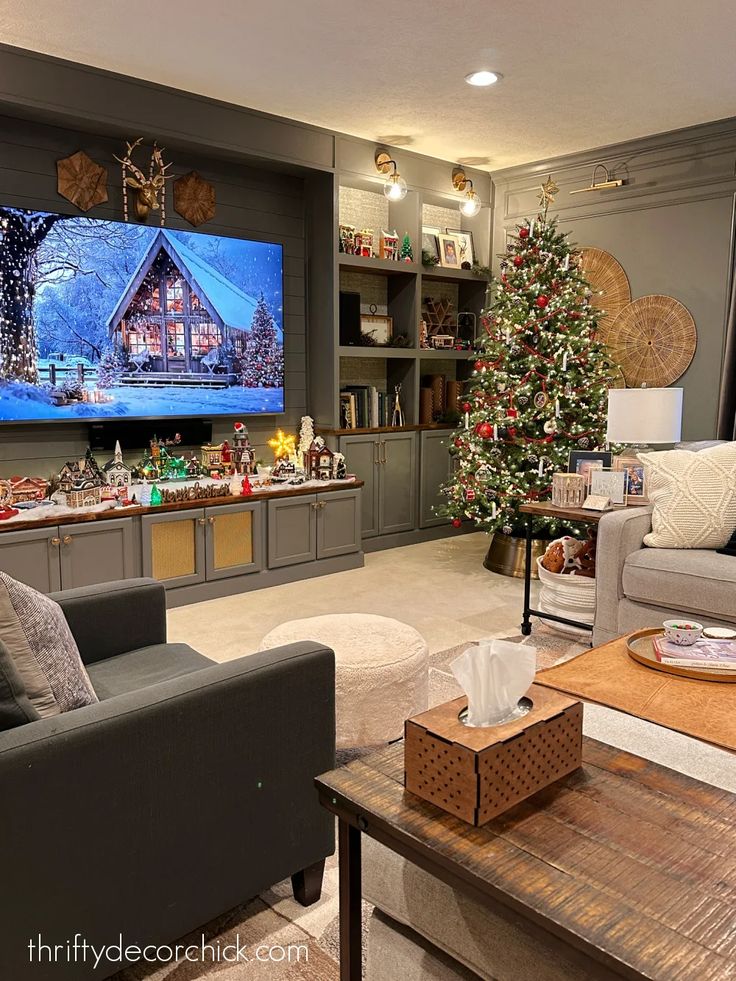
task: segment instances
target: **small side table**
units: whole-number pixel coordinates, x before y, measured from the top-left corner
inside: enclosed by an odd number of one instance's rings
[[[531,597],[532,557],[533,525],[535,518],[553,518],[571,523],[582,523],[596,526],[606,512],[602,512],[573,508],[556,507],[550,502],[538,502],[521,505],[519,509],[526,517],[526,539],[523,618],[520,629],[523,636],[528,636],[532,633],[531,615],[583,629],[592,631],[592,625],[583,622],[533,609],[530,605]]]

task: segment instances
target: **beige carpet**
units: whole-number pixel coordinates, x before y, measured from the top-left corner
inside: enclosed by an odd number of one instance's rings
[[[194,981],[203,978],[233,981],[339,981],[338,861],[334,854],[327,862],[321,900],[306,909],[294,901],[289,880],[279,883],[256,899],[233,910],[192,934],[190,942],[200,945],[202,933],[211,944],[219,941],[221,947],[239,941],[253,952],[261,944],[277,946],[276,955],[289,957],[288,945],[306,945],[306,952],[292,951],[292,961],[272,962],[253,961],[237,964],[216,963],[210,955],[203,963],[181,962],[133,967],[116,975],[117,981]],[[589,648],[559,636],[544,627],[535,627],[533,638],[509,637],[509,640],[536,646],[538,669],[559,665]],[[461,691],[449,669],[450,662],[470,645],[468,641],[430,655],[430,706],[458,696]],[[367,750],[341,752],[338,762],[344,763]],[[364,903],[364,922],[370,914],[370,907]]]

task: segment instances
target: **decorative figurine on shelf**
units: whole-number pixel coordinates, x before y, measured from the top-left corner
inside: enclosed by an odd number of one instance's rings
[[[335,479],[346,479],[347,473],[346,463],[344,454],[337,452],[334,454],[335,470]]]
[[[391,427],[400,427],[405,425],[405,419],[403,410],[401,406],[400,397],[402,385],[400,383],[395,386],[395,399],[391,422]]]
[[[292,457],[295,453],[296,449],[296,436],[291,434],[284,434],[280,428],[274,437],[268,441],[269,448],[273,449],[275,460]]]
[[[248,475],[246,474],[242,481],[241,487],[243,496],[251,496],[253,493],[253,489],[249,479]]]
[[[318,436],[313,441],[307,454],[307,464],[306,468],[309,479],[327,481],[335,479],[335,454],[327,447],[323,438]]]
[[[238,474],[234,472],[231,477],[229,484],[229,487],[231,496],[241,496],[242,492],[241,483],[241,478]]]
[[[221,447],[221,460],[223,465],[222,469],[226,472],[229,471],[232,460],[232,452],[228,441],[224,440]]]
[[[422,319],[419,326],[419,346],[421,350],[431,349],[428,338],[428,329],[426,321]]]
[[[355,226],[347,224],[340,223],[339,228],[339,252],[349,255],[353,255],[355,247]]]
[[[203,444],[201,447],[201,467],[203,472],[206,476],[210,476],[215,472],[219,472],[222,468],[222,454],[223,444]]]
[[[293,460],[285,457],[281,457],[277,461],[271,472],[271,478],[273,482],[280,483],[286,482],[297,474],[297,467]]]
[[[155,480],[169,480],[186,479],[189,475],[189,462],[182,457],[172,456],[168,449],[181,443],[181,435],[177,433],[173,439],[159,439],[155,436],[150,440],[149,449],[135,468],[132,475],[138,479]]]
[[[393,232],[389,232],[382,230],[379,240],[379,258],[397,261],[399,252],[399,238],[395,230]]]
[[[406,232],[402,240],[402,241],[399,253],[399,260],[408,263],[414,262],[413,252],[410,235]]]
[[[300,465],[306,470],[307,468],[307,455],[315,437],[314,426],[314,422],[311,416],[306,415],[301,417],[299,433],[298,453]]]
[[[355,233],[354,244],[354,254],[364,257],[373,257],[374,253],[373,248],[373,229],[364,229]]]
[[[150,506],[158,506],[162,504],[163,500],[161,491],[155,483],[151,488],[150,501]]]
[[[245,425],[241,422],[234,423],[234,431],[232,441],[232,462],[235,473],[242,474],[252,475],[256,473],[255,456],[255,451],[250,443],[248,431]]]
[[[113,487],[121,487],[128,488],[132,481],[132,469],[125,464],[123,460],[121,447],[118,439],[115,445],[114,454],[113,458],[103,465],[102,469],[105,475],[107,485]]]
[[[41,501],[47,496],[49,488],[49,481],[43,478],[12,476],[9,481],[12,494],[12,503],[15,504],[29,502]]]
[[[72,508],[86,507],[100,504],[103,487],[107,481],[89,447],[84,458],[78,461],[66,462],[59,472],[59,490],[64,496],[66,505]]]

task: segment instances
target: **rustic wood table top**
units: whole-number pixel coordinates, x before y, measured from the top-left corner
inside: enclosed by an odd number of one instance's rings
[[[546,517],[597,524],[605,514],[609,513],[610,509],[606,511],[599,511],[584,509],[580,507],[560,507],[553,505],[551,501],[525,503],[518,508],[520,512],[531,516]]]
[[[322,804],[340,818],[341,862],[347,862],[341,890],[341,936],[345,947],[341,979],[360,978],[360,964],[354,947],[361,934],[354,910],[360,891],[360,833],[366,833],[500,914],[522,919],[531,933],[541,934],[591,969],[591,978],[625,978],[688,981],[725,981],[736,978],[736,795],[588,738],[584,739],[582,768],[478,829],[405,792],[403,785],[403,742],[316,778]]]

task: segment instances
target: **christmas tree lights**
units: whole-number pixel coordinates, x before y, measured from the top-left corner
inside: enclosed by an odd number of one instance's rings
[[[605,440],[607,392],[612,382],[612,366],[606,349],[596,338],[597,323],[603,312],[590,305],[591,289],[578,267],[579,253],[558,229],[556,218],[548,218],[547,211],[556,189],[550,179],[542,187],[538,217],[520,225],[501,259],[501,278],[494,284],[495,294],[481,316],[484,334],[461,407],[463,416],[449,449],[457,461],[452,480],[442,489],[448,501],[442,511],[457,528],[467,518],[488,531],[520,532],[521,521],[518,511],[520,504],[550,498],[553,473],[566,470],[571,449],[597,449]],[[546,524],[548,532],[558,531],[559,521]]]

